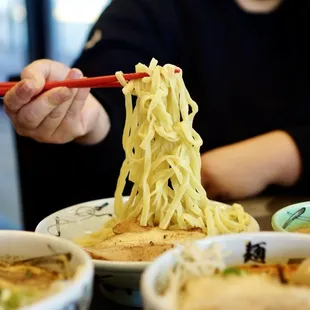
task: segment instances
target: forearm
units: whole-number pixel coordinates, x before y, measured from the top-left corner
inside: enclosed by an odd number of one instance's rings
[[[298,149],[293,140],[286,132],[277,130],[240,142],[240,144],[244,144],[242,149],[251,150],[249,154],[256,163],[253,177],[260,176],[263,181],[265,186],[271,185],[291,186],[297,181],[301,173],[301,161]],[[239,144],[238,142],[235,146]]]
[[[290,135],[283,131],[274,131],[261,135],[207,152],[202,155],[202,183],[206,189],[209,197],[216,199],[241,199],[257,195],[270,185],[291,186],[297,181],[301,173],[301,161],[298,149]]]
[[[91,94],[90,93],[87,99],[88,101],[88,106],[99,110],[99,112],[92,122],[91,127],[86,130],[87,132],[85,135],[76,139],[75,142],[81,144],[93,145],[98,143],[102,141],[107,135],[109,132],[111,126],[110,119],[108,115],[105,110],[97,99]],[[98,109],[98,106],[100,106],[100,109]]]
[[[271,183],[276,185],[287,186],[291,186],[295,184],[298,180],[301,174],[302,168],[302,163],[299,151],[293,139],[289,134],[284,131],[274,131],[266,135],[266,147],[268,147],[267,155],[269,153],[271,159],[270,163],[273,167],[273,178]]]

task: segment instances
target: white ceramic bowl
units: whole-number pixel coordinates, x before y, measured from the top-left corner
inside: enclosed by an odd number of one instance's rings
[[[53,235],[71,240],[82,236],[89,232],[93,232],[99,230],[102,226],[114,213],[114,198],[107,198],[83,203],[63,209],[47,217],[39,223],[36,229],[37,232]],[[116,302],[129,306],[141,306],[142,303],[140,293],[140,278],[143,271],[149,264],[149,262],[114,262],[99,260],[94,260],[96,277],[96,282],[99,282],[100,289],[104,296]],[[259,231],[259,226],[255,219],[251,217],[251,222],[248,228],[249,232]],[[221,207],[230,207],[221,203],[213,202]],[[128,198],[124,197],[125,201]]]
[[[65,288],[55,294],[41,300],[33,305],[23,308],[23,310],[63,310],[76,309],[87,310],[90,304],[92,296],[92,290],[94,269],[92,261],[86,253],[73,243],[66,240],[47,235],[30,232],[9,230],[0,230],[0,258],[7,255],[28,258],[53,254],[58,253],[70,252],[72,255],[71,265],[76,271],[74,278],[68,284]]]
[[[204,239],[196,242],[199,247],[203,249],[207,248],[213,243],[219,244],[224,252],[232,253],[224,259],[228,266],[244,264],[247,251],[247,243],[251,242],[252,246],[260,245],[265,251],[265,263],[285,262],[289,259],[296,259],[310,257],[310,235],[303,234],[289,233],[284,234],[277,232],[263,232],[259,233],[250,233],[225,235]],[[176,310],[167,301],[157,293],[156,287],[159,276],[166,274],[169,268],[174,265],[177,256],[180,252],[180,248],[168,251],[155,260],[151,265],[147,267],[142,276],[141,285],[141,289],[143,300],[145,310]],[[225,299],[225,291],[222,298]],[[254,260],[255,255],[251,256]]]

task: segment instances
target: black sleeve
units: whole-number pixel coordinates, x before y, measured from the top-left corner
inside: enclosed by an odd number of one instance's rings
[[[175,56],[179,50],[176,20],[174,9],[174,1],[160,0],[113,0],[111,5],[105,10],[91,32],[89,39],[90,43],[95,34],[101,38],[93,47],[85,48],[78,60],[75,62],[74,66],[80,68],[87,77],[112,74],[120,70],[125,73],[134,72],[136,63],[149,64],[153,56],[162,64],[178,61]],[[117,176],[123,156],[121,141],[125,117],[124,98],[120,89],[95,89],[91,92],[103,105],[111,120],[111,129],[106,139],[95,147],[85,147],[86,155],[102,165],[109,164],[109,169],[114,168],[113,174]],[[111,160],[110,154],[113,154],[113,160]]]
[[[121,141],[125,116],[123,95],[120,89],[97,89],[92,92],[102,104],[110,117],[112,126],[107,138],[99,144],[91,146],[86,146],[70,143],[62,145],[42,144],[26,138],[17,136],[18,155],[21,180],[22,203],[24,208],[25,229],[33,229],[39,220],[56,210],[72,204],[93,199],[113,196],[121,164],[124,158]],[[103,13],[89,35],[89,40],[97,30],[101,38],[93,47],[84,49],[74,66],[80,68],[86,76],[94,76],[112,74],[120,70],[124,72],[134,72],[134,66],[139,62],[148,64],[153,57],[157,58],[161,64],[170,63],[178,64],[179,45],[178,21],[175,15],[175,0],[113,0],[111,4]]]
[[[154,56],[162,64],[175,61],[178,49],[177,20],[174,16],[174,0],[113,0],[110,6],[105,10],[92,30],[89,37],[90,43],[95,33],[101,39],[91,47],[85,48],[73,66],[80,68],[86,76],[110,75],[120,70],[125,73],[134,72],[136,63],[148,64]],[[110,195],[114,194],[116,181],[123,158],[123,153],[121,141],[125,117],[124,97],[120,89],[93,89],[92,93],[101,103],[110,117],[111,123],[111,129],[106,139],[99,144],[91,147],[83,146],[75,146],[76,154],[81,154],[84,158],[88,158],[90,162],[86,170],[85,175],[92,170],[97,171],[97,177],[109,176],[111,186]]]

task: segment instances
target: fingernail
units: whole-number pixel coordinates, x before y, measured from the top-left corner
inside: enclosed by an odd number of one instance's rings
[[[29,78],[27,78],[27,80],[32,81],[34,89],[41,89],[44,84],[45,80],[44,82],[45,79],[42,74],[41,74],[31,69],[27,69],[27,71]],[[40,77],[42,75],[42,79],[40,82]],[[31,75],[31,79],[30,77]]]
[[[73,79],[79,79],[83,77],[83,76],[82,72],[78,69],[75,69],[75,68],[71,70],[69,75],[71,75],[69,76]]]
[[[29,93],[34,90],[35,86],[35,84],[33,80],[27,79],[28,80],[24,80],[20,87],[21,87],[21,91],[28,94]]]
[[[71,96],[71,91],[67,88],[63,87],[65,88],[61,88],[53,93],[51,97],[52,104],[57,105],[62,103],[68,100]]]
[[[23,80],[17,85],[16,90],[16,95],[21,99],[25,100],[29,100],[29,96],[30,98],[34,89],[34,84],[32,80],[28,79],[27,80]]]
[[[40,81],[34,80],[33,83],[34,81],[34,85],[35,89],[41,89],[42,88],[39,82]]]

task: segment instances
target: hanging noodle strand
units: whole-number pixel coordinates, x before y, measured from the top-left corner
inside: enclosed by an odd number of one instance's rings
[[[102,229],[80,240],[80,244],[88,245],[98,243],[113,234],[113,228],[116,223],[126,219],[138,220],[141,226],[157,226],[163,229],[183,229],[200,228],[208,235],[216,235],[226,233],[235,233],[244,231],[249,224],[250,218],[241,205],[236,204],[227,208],[218,205],[208,199],[205,190],[201,184],[201,169],[200,148],[202,144],[202,139],[193,127],[193,121],[198,109],[197,104],[192,100],[183,80],[182,73],[175,73],[175,66],[168,64],[162,67],[157,64],[157,60],[153,59],[148,67],[139,63],[136,67],[136,72],[147,72],[150,76],[137,80],[132,80],[127,83],[122,72],[117,72],[116,76],[122,85],[125,98],[126,116],[122,142],[125,153],[125,159],[122,165],[116,188],[114,205],[116,217],[107,222]],[[123,194],[126,182],[132,182],[132,189],[128,200],[124,201]],[[132,97],[136,97],[135,105]]]
[[[200,150],[202,139],[193,127],[193,120],[198,110],[198,106],[191,98],[185,86],[181,73],[175,73],[175,66],[169,64],[161,67],[154,58],[148,67],[142,64],[136,65],[136,72],[146,72],[151,76],[140,80],[125,81],[121,72],[116,73],[117,78],[123,86],[123,92],[125,96],[126,118],[123,136],[123,145],[125,153],[125,158],[120,173],[115,194],[115,213],[118,220],[131,219],[138,219],[141,226],[158,226],[163,229],[175,228],[186,229],[200,227],[208,234],[212,235],[229,231],[243,231],[248,223],[247,214],[237,204],[228,210],[213,206],[208,199],[205,191],[201,184],[200,173],[201,169]],[[127,180],[134,184],[128,201],[123,202],[123,192]],[[132,99],[135,95],[137,99],[134,107]]]

